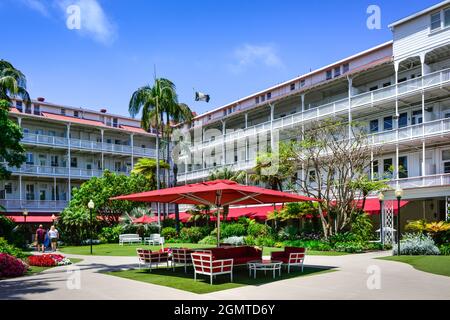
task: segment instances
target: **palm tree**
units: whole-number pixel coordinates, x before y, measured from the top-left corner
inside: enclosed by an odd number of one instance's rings
[[[140,158],[136,163],[133,168],[132,173],[136,174],[140,174],[144,176],[146,179],[150,181],[151,188],[154,189],[156,188],[156,161],[155,159],[145,158]],[[159,167],[165,169],[167,169],[171,167],[165,161],[161,160],[159,162]]]
[[[4,60],[0,60],[0,100],[6,100],[10,102],[11,97],[19,96],[27,105],[30,101],[30,97],[26,89],[26,78],[24,74],[19,70],[15,68],[10,62]]]
[[[243,183],[245,180],[246,172],[241,170],[242,171],[234,171],[231,169],[227,167],[222,167],[221,169],[217,169],[213,171],[210,172],[208,176],[208,180],[229,180],[234,181],[239,183]],[[226,220],[229,212],[229,205],[225,205],[227,206],[223,206],[223,214],[224,220]]]
[[[275,190],[283,191],[282,182],[287,178],[287,174],[283,174],[284,170],[279,166],[273,166],[275,160],[273,159],[274,155],[269,153],[258,156],[256,161],[256,165],[253,169],[253,173],[249,175],[250,180],[258,184],[263,183],[272,189]]]

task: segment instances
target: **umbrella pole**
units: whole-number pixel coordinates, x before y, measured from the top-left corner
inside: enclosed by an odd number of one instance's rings
[[[218,206],[217,207],[217,247],[220,247],[220,218],[221,214],[220,213],[220,208],[222,207]]]

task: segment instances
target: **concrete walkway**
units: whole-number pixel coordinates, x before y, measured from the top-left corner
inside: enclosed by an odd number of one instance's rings
[[[306,265],[333,267],[337,271],[279,281],[257,286],[248,286],[201,295],[161,286],[105,275],[100,272],[138,267],[136,257],[110,257],[66,255],[70,257],[84,259],[76,265],[82,271],[76,272],[67,272],[74,268],[69,266],[52,268],[36,275],[14,279],[0,281],[0,299],[157,299],[169,300],[180,299],[218,299],[222,300],[233,299],[378,299],[450,299],[450,277],[435,275],[416,270],[408,264],[374,259],[388,255],[384,252],[341,256],[307,256]],[[373,277],[374,271],[380,277]],[[76,275],[80,275],[78,283]]]

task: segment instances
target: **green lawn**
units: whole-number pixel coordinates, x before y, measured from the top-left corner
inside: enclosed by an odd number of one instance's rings
[[[53,267],[44,267],[34,266],[30,266],[28,272],[27,271],[26,275],[33,275],[44,271],[51,268],[55,268]],[[82,261],[82,259],[72,258],[69,260],[74,264]]]
[[[164,286],[195,293],[202,294],[229,289],[250,285],[256,286],[276,281],[299,277],[319,274],[334,271],[330,269],[325,269],[305,267],[303,272],[295,270],[289,274],[283,269],[280,277],[274,279],[271,272],[264,274],[261,270],[257,274],[257,278],[249,277],[248,271],[245,266],[243,267],[234,268],[233,278],[233,282],[230,282],[230,275],[223,275],[217,276],[212,285],[210,285],[208,276],[198,275],[197,281],[194,281],[192,268],[188,269],[188,273],[184,273],[184,268],[178,268],[174,271],[170,268],[153,269],[151,272],[145,269],[136,269],[121,271],[107,272],[107,274],[133,280]]]
[[[159,250],[162,246],[135,245],[137,244],[119,246],[119,244],[102,244],[93,246],[93,255],[106,256],[136,256],[136,248],[144,248],[154,250]],[[60,251],[67,254],[88,255],[90,254],[90,246],[69,246],[67,247],[61,247]],[[169,243],[164,245],[167,247],[180,247],[200,249],[213,247],[215,246],[187,243]],[[331,251],[327,252],[307,250],[307,255],[319,255],[334,256],[345,255],[349,253]],[[282,251],[282,248],[278,248],[264,247],[263,255],[270,255],[270,252],[275,251]]]
[[[391,256],[387,257],[379,258],[380,259],[408,263],[416,269],[422,271],[440,275],[449,276],[450,278],[450,256]]]

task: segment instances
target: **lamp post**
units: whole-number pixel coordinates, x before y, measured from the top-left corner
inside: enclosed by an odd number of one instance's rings
[[[397,217],[397,242],[398,256],[400,256],[400,215],[400,205],[401,199],[403,196],[404,192],[399,186],[395,191],[395,195],[397,199],[398,210]]]
[[[90,226],[89,230],[90,246],[90,253],[92,256],[93,251],[92,246],[92,210],[94,209],[95,205],[92,199],[91,199],[88,204],[88,206],[90,213]]]
[[[28,215],[28,211],[29,210],[25,209],[22,214],[23,214],[24,220],[24,224],[26,224],[26,220]]]
[[[384,195],[381,191],[378,196],[379,201],[380,205],[380,240],[383,250],[384,248],[384,220],[383,207]]]

